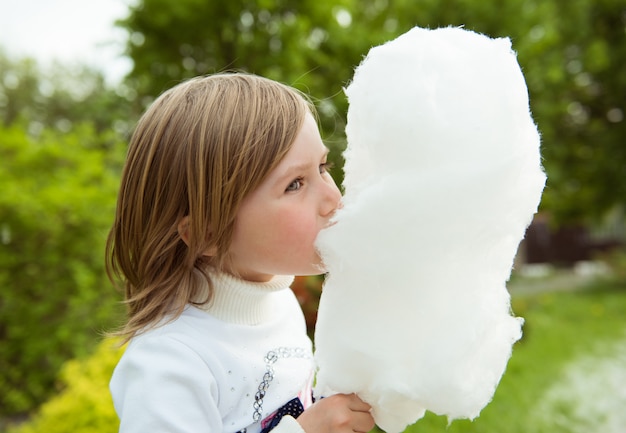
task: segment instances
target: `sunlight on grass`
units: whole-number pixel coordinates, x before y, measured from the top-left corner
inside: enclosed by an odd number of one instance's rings
[[[623,433],[626,426],[626,389],[622,388],[626,380],[626,332],[622,339],[612,344],[600,344],[588,355],[582,356],[567,364],[560,376],[548,389],[531,412],[539,425],[551,426],[553,430],[577,433]]]

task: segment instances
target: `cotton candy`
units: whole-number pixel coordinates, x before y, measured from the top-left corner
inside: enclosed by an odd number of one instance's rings
[[[388,433],[398,433],[421,418],[426,410],[455,419],[474,419],[491,400],[511,354],[513,344],[520,338],[523,319],[512,316],[507,284],[519,244],[539,204],[545,181],[540,159],[540,137],[530,113],[527,88],[509,38],[495,39],[459,28],[426,29],[414,28],[396,39],[372,49],[357,69],[345,92],[349,100],[343,207],[337,212],[332,225],[318,234],[317,245],[328,273],[322,293],[315,333],[318,396],[354,392],[371,405],[376,423]]]

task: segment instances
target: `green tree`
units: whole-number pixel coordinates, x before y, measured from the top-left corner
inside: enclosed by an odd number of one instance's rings
[[[534,45],[520,48],[520,58],[528,77],[533,109],[543,135],[543,153],[549,180],[544,196],[544,208],[550,211],[563,223],[578,223],[596,220],[613,207],[626,205],[626,149],[623,144],[626,137],[626,125],[624,121],[626,81],[622,66],[626,63],[626,2],[622,0],[574,1],[553,0],[550,6],[539,4],[535,13],[542,17],[530,31],[531,38],[537,40]]]
[[[113,129],[121,133],[127,133],[132,127],[131,123],[134,116],[132,111],[135,94],[129,87],[122,85],[114,89],[107,86],[102,73],[87,66],[69,67],[57,63],[44,70],[35,60],[28,58],[13,59],[6,56],[0,48],[0,124],[7,126],[19,123],[25,127],[31,135],[37,135],[45,128],[51,128],[63,132],[68,132],[76,125],[86,122],[90,123],[99,132]]]
[[[69,134],[45,128],[37,138],[30,137],[19,124],[0,128],[0,272],[0,417],[28,411],[45,400],[54,389],[54,382],[61,364],[71,358],[88,354],[104,330],[111,329],[119,312],[116,305],[117,294],[105,277],[103,266],[103,254],[105,238],[112,219],[124,146],[117,135],[109,131],[98,134],[91,125],[76,126]]]
[[[126,147],[121,138],[131,127],[133,94],[124,85],[115,90],[106,86],[101,73],[85,67],[68,68],[58,64],[44,70],[32,59],[11,59],[0,53],[0,201],[0,418],[30,411],[53,393],[56,375],[61,364],[71,358],[88,354],[101,333],[115,324],[119,311],[115,306],[117,295],[105,276],[103,265],[104,238],[112,220],[118,181]]]

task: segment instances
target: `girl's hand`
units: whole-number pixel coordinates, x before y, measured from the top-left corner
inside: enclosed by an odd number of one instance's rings
[[[365,433],[370,431],[374,427],[375,423],[373,418],[370,412],[371,406],[363,401],[354,394],[337,394],[318,401],[300,415],[297,419],[298,422],[306,433],[349,433],[358,432]]]

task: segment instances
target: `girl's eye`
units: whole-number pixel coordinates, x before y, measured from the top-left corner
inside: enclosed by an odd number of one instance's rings
[[[301,188],[303,179],[301,178],[297,178],[289,184],[285,191],[287,192],[291,192],[299,190]]]
[[[299,190],[303,185],[304,181],[304,177],[298,177],[292,181],[286,189],[285,192],[294,192]],[[324,174],[328,173],[333,166],[332,162],[324,162],[319,165],[319,170],[320,174]]]

